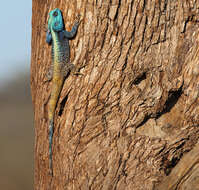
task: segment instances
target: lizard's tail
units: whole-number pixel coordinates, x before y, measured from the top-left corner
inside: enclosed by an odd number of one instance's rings
[[[49,164],[51,173],[52,175],[52,145],[53,135],[54,125],[53,120],[54,119],[50,120],[49,129]]]

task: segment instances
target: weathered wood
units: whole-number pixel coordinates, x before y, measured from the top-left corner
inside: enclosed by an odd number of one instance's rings
[[[160,185],[155,188],[158,190],[178,189],[194,190],[198,190],[199,188],[199,144],[197,144],[196,147],[184,156],[172,171],[170,175],[167,177],[165,179]]]
[[[182,1],[164,0],[160,1],[152,0],[116,0],[112,1],[94,0],[85,1],[75,0],[71,1],[67,0],[61,1],[33,0],[32,35],[31,84],[35,116],[35,189],[104,189],[117,189],[152,190],[155,186],[164,182],[164,178],[171,173],[173,182],[175,177],[171,171],[176,168],[186,153],[192,150],[199,137],[199,31],[199,0]],[[71,41],[71,61],[81,69],[84,76],[75,76],[71,75],[66,79],[56,111],[54,136],[53,143],[54,175],[52,179],[48,174],[48,130],[46,116],[48,99],[50,92],[51,83],[44,83],[45,75],[51,63],[50,48],[45,42],[45,33],[44,29],[49,11],[57,7],[62,10],[66,28],[71,29],[76,15],[80,13],[83,19],[75,39]],[[179,164],[181,170],[186,170],[183,164]],[[183,189],[181,185],[178,189]]]

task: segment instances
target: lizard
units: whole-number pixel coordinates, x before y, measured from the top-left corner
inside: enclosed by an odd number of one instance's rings
[[[57,8],[51,11],[50,10],[48,21],[48,27],[46,35],[46,42],[51,45],[52,45],[51,53],[52,61],[53,62],[46,76],[47,76],[48,81],[52,80],[52,86],[51,91],[48,108],[49,131],[49,163],[50,171],[51,175],[53,175],[52,156],[52,146],[54,127],[54,119],[55,111],[58,100],[64,81],[65,78],[70,71],[74,70],[75,66],[71,63],[70,62],[70,53],[69,40],[73,38],[76,34],[80,23],[80,16],[78,16],[70,32],[66,30],[65,30],[63,18],[62,13],[60,9]],[[73,74],[82,74],[77,72]]]

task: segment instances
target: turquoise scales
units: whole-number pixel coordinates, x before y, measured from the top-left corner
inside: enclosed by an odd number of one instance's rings
[[[49,13],[48,25],[48,30],[46,36],[46,42],[49,44],[53,43],[52,44],[52,53],[51,51],[53,63],[51,68],[48,74],[48,80],[52,80],[52,85],[51,96],[49,102],[48,116],[49,122],[49,162],[51,173],[52,175],[52,142],[53,138],[54,122],[54,115],[57,102],[63,85],[64,79],[65,77],[72,68],[74,68],[74,65],[70,63],[70,54],[69,39],[70,39],[74,37],[77,31],[79,24],[79,19],[76,21],[71,31],[69,32],[64,29],[64,24],[62,15],[61,11],[57,8],[56,8]]]

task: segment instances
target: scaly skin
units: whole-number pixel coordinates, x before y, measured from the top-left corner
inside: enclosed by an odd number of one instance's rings
[[[52,144],[54,125],[54,118],[55,110],[60,93],[63,85],[64,79],[67,74],[74,66],[70,62],[70,54],[69,39],[73,38],[75,35],[77,31],[79,23],[79,19],[76,21],[71,31],[69,32],[65,30],[64,31],[64,26],[62,14],[60,10],[58,9],[53,9],[49,14],[48,25],[48,29],[46,37],[46,42],[49,44],[53,43],[52,44],[52,56],[53,64],[51,69],[52,69],[49,73],[48,80],[52,80],[52,85],[51,96],[49,102],[48,116],[49,122],[49,154],[50,170],[52,175],[53,175],[52,168]]]

